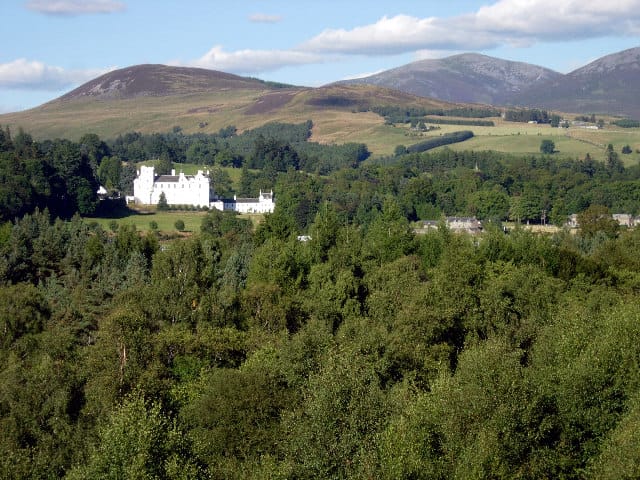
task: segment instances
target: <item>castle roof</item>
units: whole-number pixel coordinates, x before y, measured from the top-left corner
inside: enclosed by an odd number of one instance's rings
[[[159,175],[155,180],[156,183],[160,182],[162,183],[166,183],[179,182],[181,176],[177,175]],[[192,180],[196,177],[192,175],[183,175],[183,178],[188,181]]]
[[[178,182],[180,177],[179,176],[171,175],[161,175],[154,181],[157,182],[161,182],[165,183],[174,182]]]

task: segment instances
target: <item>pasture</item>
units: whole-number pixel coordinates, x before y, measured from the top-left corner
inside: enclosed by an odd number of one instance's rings
[[[152,207],[145,208],[129,209],[118,216],[114,217],[85,217],[84,221],[91,223],[94,222],[98,224],[106,231],[110,231],[114,222],[118,227],[126,225],[128,226],[133,225],[137,231],[145,233],[152,230],[152,224],[154,221],[157,226],[157,231],[163,233],[176,233],[178,231],[175,225],[176,221],[182,220],[185,226],[184,233],[199,233],[203,218],[207,215],[208,211],[159,211]],[[242,214],[238,217],[247,219],[251,221],[254,229],[264,218],[264,214]]]
[[[184,232],[199,232],[203,217],[208,213],[204,211],[158,211],[151,208],[147,210],[131,210],[129,214],[116,218],[92,217],[86,217],[85,221],[98,223],[103,229],[109,231],[114,221],[118,226],[129,225],[133,225],[137,231],[144,232],[152,230],[151,226],[154,221],[157,225],[157,231],[162,232],[176,232],[175,221],[182,220],[185,225]]]
[[[565,128],[554,128],[549,125],[506,122],[498,118],[491,118],[497,124],[493,127],[446,125],[439,125],[440,129],[422,133],[412,131],[408,125],[402,125],[386,128],[395,128],[404,132],[398,144],[407,146],[434,136],[461,130],[470,130],[474,132],[474,138],[442,148],[447,148],[458,151],[469,150],[490,150],[508,153],[531,155],[539,155],[541,141],[548,138],[555,143],[556,155],[583,159],[588,152],[595,160],[604,161],[606,157],[606,147],[610,142],[626,166],[638,164],[640,156],[636,151],[640,149],[640,128],[624,129],[613,126],[608,126],[601,130],[593,130],[576,127]],[[625,145],[632,147],[633,153],[625,155],[620,152]]]

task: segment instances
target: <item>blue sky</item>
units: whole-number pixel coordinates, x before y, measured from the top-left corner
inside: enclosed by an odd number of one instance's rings
[[[246,0],[2,0],[3,26],[0,33],[0,113],[33,107],[52,99],[109,70],[144,63],[196,66],[299,85],[314,86],[373,73],[425,58],[437,58],[463,52],[477,52],[506,59],[538,64],[562,72],[568,72],[604,55],[640,45],[640,0],[510,0],[488,1],[456,0],[449,1],[399,0],[380,2],[373,0],[326,0],[320,1]]]

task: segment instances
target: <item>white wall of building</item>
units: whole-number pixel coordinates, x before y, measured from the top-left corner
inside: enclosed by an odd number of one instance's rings
[[[221,199],[211,202],[211,186],[209,177],[199,170],[196,175],[185,175],[181,172],[177,176],[173,170],[171,175],[156,176],[154,166],[141,166],[137,177],[134,181],[134,194],[132,199],[135,204],[157,205],[163,192],[169,205],[185,205],[215,208],[222,211],[237,211],[241,213],[273,213],[275,206],[272,192],[259,192],[259,198],[243,198]]]
[[[164,192],[168,205],[188,205],[201,207],[210,206],[210,179],[202,171],[198,171],[196,175],[186,175],[181,172],[177,176],[173,170],[171,175],[156,176],[153,166],[141,166],[138,176],[134,181],[134,203],[139,204],[146,204],[155,205],[159,203],[160,196]]]
[[[263,193],[261,190],[258,198],[239,198],[235,197],[232,199],[221,199],[211,203],[211,207],[223,211],[236,211],[242,213],[273,213],[275,206],[273,198],[273,192]]]

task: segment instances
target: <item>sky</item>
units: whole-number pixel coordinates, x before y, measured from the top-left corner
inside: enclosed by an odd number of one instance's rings
[[[385,1],[369,0],[133,0],[1,0],[0,59],[0,113],[29,109],[53,99],[110,70],[146,63],[200,67],[303,86],[319,86],[339,80],[364,76],[426,58],[440,58],[463,52],[475,52],[514,61],[523,61],[566,73],[605,55],[640,46],[640,0],[389,0]]]

